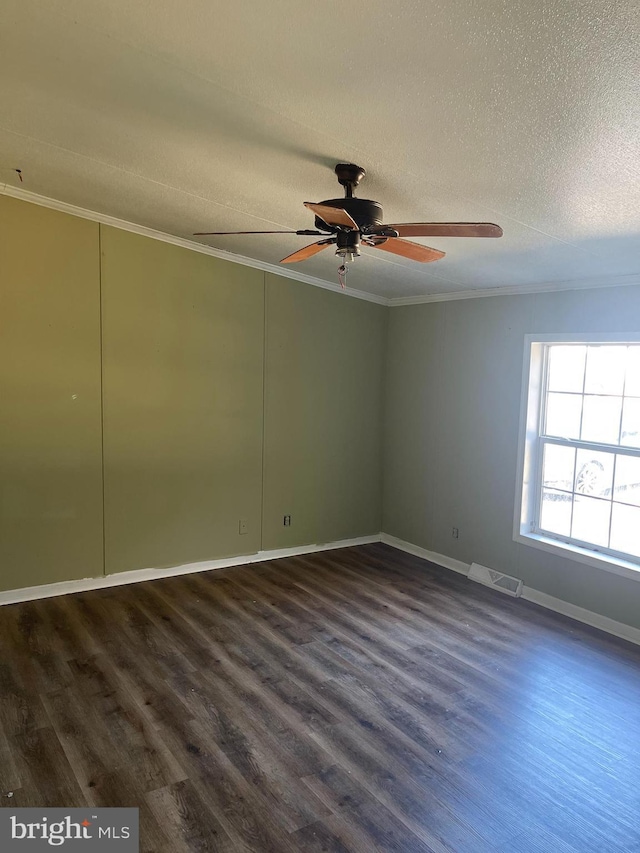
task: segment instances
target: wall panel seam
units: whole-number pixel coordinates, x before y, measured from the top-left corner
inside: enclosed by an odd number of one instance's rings
[[[101,453],[101,476],[102,498],[102,574],[106,577],[106,512],[105,489],[105,445],[104,436],[105,432],[104,409],[104,357],[103,334],[103,280],[102,223],[98,223],[98,249],[99,273],[98,277],[99,287],[99,337],[100,359],[100,431]]]
[[[268,327],[267,318],[267,273],[263,270],[263,340],[262,363],[262,447],[261,470],[260,515],[260,549],[264,549],[265,500],[265,479],[266,457],[266,407],[267,385],[267,331]]]

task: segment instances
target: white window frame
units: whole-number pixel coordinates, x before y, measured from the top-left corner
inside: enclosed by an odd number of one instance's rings
[[[562,537],[536,532],[535,523],[538,516],[541,486],[540,431],[543,402],[546,348],[552,344],[604,344],[608,343],[633,344],[640,343],[640,333],[628,333],[596,334],[592,333],[527,335],[525,341],[522,380],[522,387],[513,537],[514,541],[543,550],[556,555],[640,581],[640,557],[637,563],[620,554],[603,552],[596,546],[585,543],[568,542]],[[624,446],[624,454],[640,456],[640,450]],[[602,450],[601,446],[580,442],[583,447],[592,447]],[[562,438],[556,443],[564,444]]]

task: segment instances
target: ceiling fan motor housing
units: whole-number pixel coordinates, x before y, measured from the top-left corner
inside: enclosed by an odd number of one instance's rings
[[[345,210],[354,220],[361,231],[373,227],[380,226],[383,221],[383,211],[381,205],[375,201],[352,197],[346,198],[333,199],[322,201],[320,204],[331,207]],[[327,230],[327,225],[319,217],[315,217],[315,224],[316,228]]]

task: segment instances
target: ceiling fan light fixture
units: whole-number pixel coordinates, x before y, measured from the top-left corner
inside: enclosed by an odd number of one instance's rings
[[[340,257],[345,264],[353,262],[356,258],[360,256],[360,251],[359,247],[348,247],[346,248],[340,248],[336,250],[336,255]]]
[[[360,256],[360,232],[357,230],[339,231],[336,235],[337,248],[336,249],[336,255],[343,259],[343,263],[348,263],[353,262],[356,258]]]

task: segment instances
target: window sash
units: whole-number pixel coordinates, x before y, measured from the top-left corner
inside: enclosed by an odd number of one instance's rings
[[[577,439],[566,439],[553,436],[548,436],[544,434],[539,434],[539,441],[544,443],[553,444],[581,449],[591,450],[595,452],[605,452],[629,456],[640,457],[640,448],[623,445],[585,441]]]
[[[541,410],[545,404],[545,387],[548,383],[548,350],[551,346],[572,344],[591,346],[619,344],[628,345],[640,345],[640,332],[635,330],[630,332],[584,333],[529,333],[524,336],[518,452],[514,499],[513,540],[520,544],[547,552],[568,560],[584,564],[640,582],[640,558],[630,553],[611,550],[603,551],[600,546],[536,529],[539,520],[538,501],[542,494],[541,450],[544,441],[569,444],[577,450],[612,452],[637,458],[640,449],[625,445],[610,445],[578,439],[565,440],[562,436],[545,436],[542,432]],[[640,395],[632,394],[628,397],[636,397]]]
[[[639,558],[634,555],[573,537],[552,532],[542,527],[540,523],[542,510],[543,490],[543,471],[544,445],[549,444],[576,449],[610,453],[614,455],[614,466],[612,483],[615,482],[616,455],[640,458],[640,449],[618,444],[585,441],[581,439],[570,439],[548,435],[543,431],[546,421],[549,390],[549,352],[552,345],[567,345],[563,342],[546,343],[543,347],[541,368],[542,380],[540,389],[537,436],[535,443],[535,497],[533,503],[533,511],[530,527],[531,532],[559,542],[574,545],[596,553],[606,554],[625,561],[637,562]],[[613,500],[613,489],[610,497],[603,498],[596,496],[592,498],[609,504],[626,502]],[[582,391],[574,392],[575,396],[585,397],[586,367],[585,361]],[[611,515],[609,521],[609,539],[611,535]],[[566,494],[576,495],[575,488]],[[602,345],[615,345],[613,341]],[[580,342],[588,345],[595,345],[588,342]],[[624,389],[622,395],[612,395],[624,397]]]

